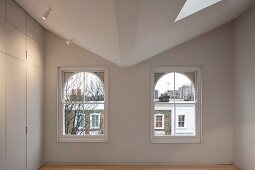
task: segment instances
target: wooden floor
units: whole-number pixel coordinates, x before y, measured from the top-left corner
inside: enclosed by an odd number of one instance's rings
[[[230,165],[194,165],[188,166],[190,165],[176,166],[133,166],[122,166],[124,165],[118,166],[81,166],[75,165],[71,166],[65,165],[58,166],[60,165],[46,165],[39,169],[42,170],[240,170],[234,166]]]

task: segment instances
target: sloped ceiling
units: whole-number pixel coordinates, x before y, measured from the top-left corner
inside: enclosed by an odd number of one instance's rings
[[[248,8],[254,4],[254,0],[224,0],[212,6],[190,16],[177,22],[174,22],[186,0],[15,0],[22,7],[44,27],[48,30],[53,32],[66,39],[75,39],[74,43],[86,49],[91,51],[104,58],[120,66],[131,66],[150,58],[166,50],[174,47],[211,30],[232,20]],[[48,8],[53,9],[50,15],[45,22],[41,18],[43,14]]]

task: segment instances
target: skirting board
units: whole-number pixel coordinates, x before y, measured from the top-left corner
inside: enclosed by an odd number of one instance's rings
[[[240,167],[237,163],[233,162],[233,165],[239,169],[242,170],[242,168],[240,168]]]
[[[197,163],[191,162],[178,162],[174,163],[168,162],[45,162],[44,166],[45,165],[105,165],[109,166],[120,165],[160,165],[167,165],[171,166],[174,165],[206,165],[233,165],[237,167],[239,167],[234,164],[235,163],[231,161],[229,162],[195,162]]]

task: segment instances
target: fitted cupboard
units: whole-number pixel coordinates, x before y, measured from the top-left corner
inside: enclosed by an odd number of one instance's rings
[[[43,76],[44,36],[44,29],[30,16],[12,0],[0,0],[0,170],[36,170],[43,164],[43,157],[42,153],[43,145]]]

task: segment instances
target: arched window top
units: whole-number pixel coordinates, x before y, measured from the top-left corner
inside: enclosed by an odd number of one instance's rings
[[[195,101],[195,93],[194,82],[190,76],[184,73],[174,72],[169,72],[171,73],[162,74],[156,79],[155,88],[155,101],[162,102],[169,102],[174,101],[176,102],[181,101],[179,102],[186,101]]]
[[[98,101],[104,101],[104,88],[103,81],[100,76],[95,73],[87,72],[79,72],[77,73],[73,73],[68,75],[65,80],[63,90],[63,100],[67,102],[79,102]]]

